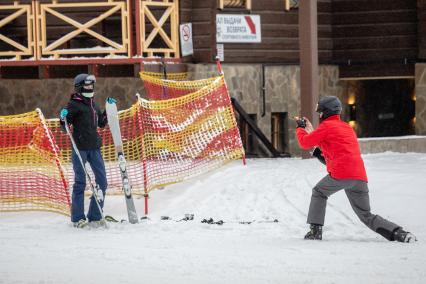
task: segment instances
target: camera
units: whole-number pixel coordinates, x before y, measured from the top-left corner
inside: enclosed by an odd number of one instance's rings
[[[306,119],[302,117],[298,117],[300,118],[296,119],[297,127],[304,128],[306,128]]]

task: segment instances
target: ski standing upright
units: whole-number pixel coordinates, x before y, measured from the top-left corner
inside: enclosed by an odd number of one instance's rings
[[[138,218],[132,195],[130,182],[127,171],[127,163],[123,151],[123,146],[120,128],[119,123],[117,107],[115,102],[111,103],[107,102],[106,105],[106,110],[108,122],[112,136],[116,151],[122,180],[122,187],[125,197],[129,221],[129,222],[133,224],[138,223]]]

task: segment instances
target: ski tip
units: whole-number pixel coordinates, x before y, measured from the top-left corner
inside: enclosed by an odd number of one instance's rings
[[[109,215],[106,215],[105,217],[105,221],[109,222],[118,223],[119,221],[113,217]]]

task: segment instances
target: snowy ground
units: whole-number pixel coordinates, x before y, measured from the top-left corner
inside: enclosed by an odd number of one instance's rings
[[[0,218],[0,283],[175,283],[411,283],[426,283],[426,154],[386,154],[364,155],[369,180],[371,204],[374,212],[403,226],[417,235],[419,242],[412,244],[389,242],[362,225],[352,211],[344,193],[340,192],[330,198],[323,241],[304,241],[302,237],[308,229],[305,221],[312,187],[325,173],[324,167],[315,160],[285,159],[265,159],[249,160],[246,167],[236,162],[198,180],[172,186],[151,193],[149,220],[137,225],[125,224],[112,224],[110,229],[73,229],[66,217],[49,213],[1,213]],[[106,212],[119,218],[126,217],[123,196],[107,196]],[[227,222],[223,226],[202,224],[201,219],[210,218]],[[265,223],[239,224],[238,221],[271,220],[277,218],[279,223]],[[195,220],[187,222],[175,222],[183,217],[185,213],[195,214]],[[143,199],[137,199],[136,204],[141,215],[143,211]],[[173,221],[160,221],[162,215],[173,217]]]

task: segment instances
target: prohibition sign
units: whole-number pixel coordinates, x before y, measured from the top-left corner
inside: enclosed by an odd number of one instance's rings
[[[184,41],[188,41],[190,39],[191,35],[190,29],[188,25],[184,25],[182,28],[183,39]]]

